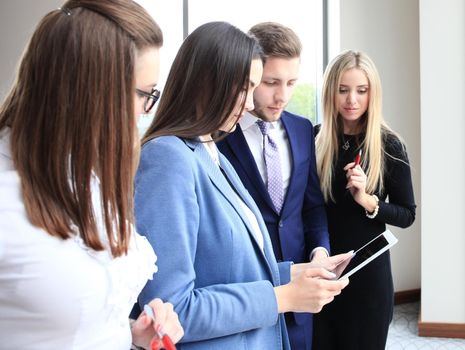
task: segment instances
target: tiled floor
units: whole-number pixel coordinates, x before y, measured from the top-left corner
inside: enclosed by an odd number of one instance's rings
[[[415,350],[419,349],[424,350],[465,350],[465,339],[452,339],[442,338],[420,337],[418,335],[418,323],[419,302],[415,303],[404,304],[395,306],[393,320],[390,327],[388,337],[386,349],[389,350]]]

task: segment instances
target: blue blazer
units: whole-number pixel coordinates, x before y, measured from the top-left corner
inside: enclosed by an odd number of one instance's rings
[[[291,162],[292,166],[291,176],[284,203],[280,215],[276,212],[243,133],[239,125],[234,132],[218,143],[218,147],[231,163],[262,213],[264,219],[273,244],[274,253],[278,261],[308,262],[311,251],[316,247],[321,246],[330,251],[325,207],[316,166],[315,147],[313,127],[309,120],[284,111],[280,118],[287,133],[292,156]],[[311,315],[307,313],[295,314],[297,324],[306,324],[311,328]]]
[[[139,297],[139,306],[158,296],[173,304],[186,333],[177,349],[247,349],[251,350],[274,349],[290,349],[284,318],[279,314],[273,287],[290,280],[290,263],[283,263],[278,265],[274,257],[271,243],[266,234],[266,227],[258,209],[228,161],[220,153],[220,163],[231,185],[201,143],[186,141],[174,136],[163,136],[150,141],[143,146],[135,183],[135,214],[137,230],[151,242],[158,256],[158,271],[144,288]],[[238,201],[238,194],[256,216],[261,230],[264,234],[264,251],[260,249],[252,233],[251,226]]]

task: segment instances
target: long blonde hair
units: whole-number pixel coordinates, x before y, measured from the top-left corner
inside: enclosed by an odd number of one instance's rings
[[[369,81],[369,101],[366,113],[360,120],[359,132],[366,134],[360,145],[364,154],[361,165],[367,176],[366,192],[372,194],[376,192],[382,192],[384,187],[383,181],[385,153],[383,138],[389,134],[394,135],[400,139],[388,126],[385,122],[382,113],[382,89],[379,74],[373,62],[365,53],[349,50],[341,53],[332,60],[325,71],[322,93],[322,99],[323,119],[320,131],[316,138],[316,148],[317,168],[322,191],[326,202],[333,200],[332,185],[334,169],[334,164],[340,150],[339,137],[343,132],[343,126],[336,105],[336,99],[342,77],[345,72],[354,68],[363,71]]]

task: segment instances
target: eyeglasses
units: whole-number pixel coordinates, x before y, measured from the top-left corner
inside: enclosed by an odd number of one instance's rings
[[[158,100],[160,96],[160,91],[154,88],[153,88],[151,92],[152,93],[148,93],[139,89],[136,89],[136,93],[141,97],[145,98],[144,106],[143,106],[145,113],[149,113],[152,109],[155,104]]]

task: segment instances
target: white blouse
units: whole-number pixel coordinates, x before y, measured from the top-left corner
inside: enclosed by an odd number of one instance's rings
[[[91,349],[126,350],[130,348],[131,338],[128,317],[140,291],[156,271],[156,257],[151,246],[144,237],[134,233],[131,239],[128,254],[114,259],[108,251],[97,252],[85,246],[79,236],[65,240],[54,237],[43,230],[31,225],[27,218],[21,195],[19,177],[12,164],[9,143],[9,133],[3,130],[0,134],[0,348],[9,349]],[[100,192],[99,183],[97,179],[92,183],[94,208],[100,208]],[[106,238],[100,210],[96,210],[101,237]]]

